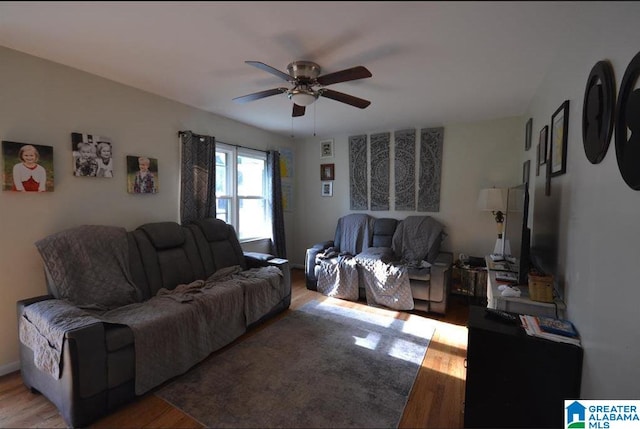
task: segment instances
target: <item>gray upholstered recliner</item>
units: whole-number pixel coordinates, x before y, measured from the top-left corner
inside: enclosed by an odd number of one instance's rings
[[[317,290],[317,281],[320,268],[320,255],[324,255],[328,249],[338,254],[345,252],[343,227],[345,218],[360,219],[366,226],[362,237],[353,237],[350,251],[355,243],[356,254],[366,254],[373,255],[390,262],[401,258],[392,251],[394,237],[400,221],[393,218],[375,218],[366,214],[351,214],[339,219],[334,240],[318,243],[307,249],[305,257],[305,269],[306,285],[309,290]],[[409,268],[410,285],[414,301],[414,308],[422,311],[446,314],[453,258],[453,253],[441,250],[441,241],[447,235],[443,233],[441,239],[436,240],[424,259],[432,265],[427,268]],[[364,287],[360,284],[360,299],[365,299]]]

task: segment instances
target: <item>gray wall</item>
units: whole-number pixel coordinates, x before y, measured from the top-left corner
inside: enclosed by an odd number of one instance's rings
[[[89,74],[4,48],[0,48],[0,139],[54,146],[55,191],[44,194],[0,192],[0,341],[0,375],[18,368],[17,330],[15,304],[17,300],[46,293],[41,260],[33,243],[51,233],[82,224],[103,224],[120,226],[131,229],[149,221],[179,221],[179,154],[178,131],[189,129],[198,133],[212,135],[223,141],[262,149],[277,148],[292,144],[290,140],[229,120]],[[108,179],[72,176],[71,132],[85,132],[110,137],[113,143],[114,178]],[[159,159],[159,193],[154,195],[133,195],[126,192],[125,155],[145,155]],[[292,224],[291,216],[287,214],[286,225]]]
[[[477,200],[480,189],[493,186],[500,187],[520,184],[522,172],[522,152],[524,145],[524,126],[521,117],[515,117],[482,122],[465,124],[453,123],[444,125],[443,157],[440,208],[440,212],[388,211],[366,211],[375,217],[392,217],[400,219],[410,215],[427,214],[444,223],[448,235],[443,244],[445,249],[453,252],[456,257],[460,253],[481,256],[492,252],[497,236],[495,221],[491,213],[477,210]],[[303,264],[305,249],[311,245],[334,237],[336,221],[339,217],[349,213],[349,169],[348,136],[334,136],[334,158],[320,158],[320,141],[327,138],[310,139],[299,145],[297,156],[300,176],[297,180],[298,188],[297,199],[302,202],[296,211],[294,252],[290,259],[297,264]],[[335,179],[332,197],[321,197],[320,164],[335,163]],[[393,151],[390,156],[391,160],[391,209],[394,201],[393,170]],[[393,130],[372,130],[353,134],[371,134],[384,131],[390,132],[393,147]],[[417,126],[417,138],[419,142],[420,129],[426,126]]]

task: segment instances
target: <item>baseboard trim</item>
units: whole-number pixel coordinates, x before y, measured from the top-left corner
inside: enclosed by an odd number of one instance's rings
[[[18,361],[14,361],[16,362],[12,362],[5,365],[0,366],[0,376],[2,376],[19,370],[20,368],[20,362]]]

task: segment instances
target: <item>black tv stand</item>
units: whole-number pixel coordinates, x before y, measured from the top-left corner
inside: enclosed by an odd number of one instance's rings
[[[467,368],[464,417],[464,428],[555,428],[564,427],[564,400],[580,399],[583,348],[577,346],[528,336],[519,324],[506,323],[487,316],[484,306],[470,306],[468,325]]]

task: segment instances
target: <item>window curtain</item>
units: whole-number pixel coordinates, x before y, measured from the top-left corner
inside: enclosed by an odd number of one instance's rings
[[[280,168],[280,155],[278,151],[274,150],[267,151],[267,184],[268,188],[267,201],[270,205],[270,209],[272,225],[272,248],[271,253],[280,258],[286,258],[286,247],[284,225],[284,219],[282,201],[282,190]]]
[[[195,134],[190,131],[182,131],[179,133],[181,142],[181,198],[180,211],[181,223],[185,225],[195,220],[211,217],[216,217],[215,178],[215,138],[210,136],[203,136]]]

